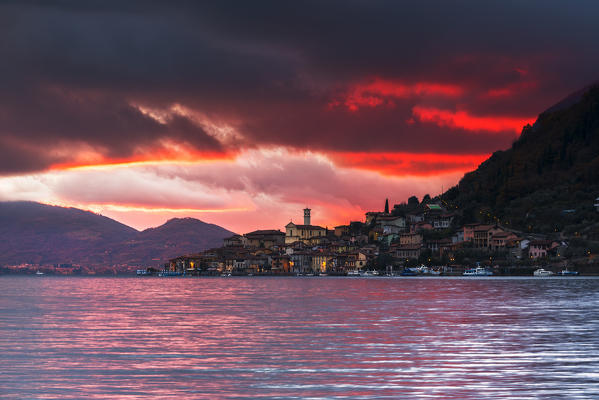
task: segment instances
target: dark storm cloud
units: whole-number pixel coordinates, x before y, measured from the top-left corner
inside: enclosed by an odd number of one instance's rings
[[[402,105],[389,109],[384,107],[361,110],[355,114],[345,109],[330,110],[323,108],[309,106],[302,108],[298,105],[289,110],[273,107],[277,118],[268,118],[266,113],[255,113],[262,118],[249,119],[248,126],[243,126],[241,130],[252,133],[256,142],[277,144],[277,132],[285,132],[285,144],[300,149],[307,147],[317,150],[364,151],[378,152],[383,151],[396,151],[428,153],[481,154],[493,149],[509,146],[516,136],[514,132],[499,135],[487,132],[470,132],[463,129],[449,129],[430,124],[416,122],[406,126],[406,121],[412,118],[411,108]]]
[[[322,150],[484,153],[508,146],[515,132],[502,134],[445,127],[413,120],[412,108],[423,105],[451,111],[466,110],[475,115],[533,116],[568,93],[596,79],[599,55],[595,50],[598,28],[599,7],[596,2],[528,2],[428,1],[415,4],[394,1],[294,2],[121,2],[102,1],[16,2],[0,4],[0,136],[0,174],[42,169],[55,162],[68,162],[68,152],[47,152],[51,146],[87,145],[108,157],[126,157],[167,140],[184,143],[197,150],[228,151],[199,124],[183,115],[170,115],[162,123],[141,112],[137,105],[166,110],[177,103],[218,120],[231,122],[245,138],[245,146],[271,144]],[[419,96],[393,97],[393,107],[366,107],[352,113],[343,108],[343,98],[354,87],[376,77],[395,82],[431,82],[452,84],[464,89],[459,99]],[[336,100],[341,107],[330,107]]]
[[[85,144],[97,148],[108,157],[125,157],[134,153],[136,149],[145,145],[156,145],[160,139],[167,138],[189,143],[201,150],[212,151],[221,151],[220,143],[205,132],[202,128],[183,116],[174,115],[161,122],[144,114],[118,96],[93,93],[80,93],[51,88],[41,89],[24,95],[14,97],[3,106],[3,111],[0,115],[0,126],[6,138],[13,137],[15,141],[22,144],[31,143],[37,146],[42,145],[42,150],[50,150],[54,145]]]

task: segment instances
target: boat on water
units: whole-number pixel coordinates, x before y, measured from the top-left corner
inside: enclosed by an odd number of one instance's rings
[[[42,272],[38,270],[37,269],[36,275],[44,275],[44,272]]]
[[[362,272],[361,271],[360,276],[365,277],[378,276],[379,274],[379,272],[375,270],[367,271],[369,270]]]
[[[412,268],[410,269],[419,275],[423,275],[438,276],[442,274],[442,267],[428,267],[423,264],[421,266]]]
[[[352,270],[347,272],[347,276],[352,277],[358,277],[360,276],[360,272],[356,270]]]
[[[430,273],[430,269],[426,266],[423,264],[422,263],[419,267],[415,267],[411,269],[418,274],[424,275],[428,275]]]
[[[166,277],[181,276],[184,274],[180,272],[170,271],[162,271],[157,275],[160,277]]]
[[[543,268],[539,268],[533,272],[533,275],[538,277],[549,276],[554,275],[554,273],[552,271],[546,270]]]
[[[567,268],[566,268],[562,270],[558,273],[558,275],[565,276],[575,276],[579,275],[579,272],[577,271],[572,271]]]
[[[405,268],[400,274],[400,276],[416,276],[417,274],[418,273],[409,268]]]
[[[477,266],[479,267],[467,269],[463,274],[463,276],[492,276],[493,274],[492,272],[483,267]]]

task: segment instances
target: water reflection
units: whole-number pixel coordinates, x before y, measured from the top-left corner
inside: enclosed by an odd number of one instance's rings
[[[427,398],[472,399],[591,398],[599,392],[599,340],[596,335],[599,325],[599,279],[430,279],[254,278],[209,279],[1,277],[0,288],[0,398],[69,399],[84,398],[139,399],[154,397],[189,399],[242,398]]]

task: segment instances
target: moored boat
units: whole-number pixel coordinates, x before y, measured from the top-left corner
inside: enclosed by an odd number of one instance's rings
[[[373,276],[377,276],[379,275],[378,271],[374,270],[368,270],[363,272],[362,273],[361,271],[360,276],[367,277]]]
[[[166,277],[181,276],[184,274],[180,272],[170,271],[168,271],[164,270],[166,271],[162,271],[157,275],[160,277]]]
[[[579,272],[577,271],[572,271],[567,268],[561,270],[558,274],[562,276],[574,276],[579,275]]]
[[[467,269],[463,274],[463,276],[491,276],[494,274],[493,273],[485,268],[478,266],[479,267]]]
[[[400,276],[416,276],[417,274],[416,272],[409,268],[405,268],[400,274]]]
[[[536,270],[533,273],[534,276],[542,277],[545,276],[550,276],[555,274],[552,271],[546,270],[544,268],[540,268]]]

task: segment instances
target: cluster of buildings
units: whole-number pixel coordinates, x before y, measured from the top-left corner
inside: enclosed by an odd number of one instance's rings
[[[166,270],[176,273],[214,275],[341,275],[374,269],[397,271],[412,261],[430,261],[431,257],[449,263],[455,263],[455,253],[465,247],[496,254],[500,252],[513,259],[540,258],[559,252],[560,244],[552,241],[542,240],[527,240],[497,225],[471,224],[456,226],[456,214],[447,210],[441,203],[419,204],[412,212],[401,213],[397,210],[389,211],[387,202],[384,212],[366,212],[365,220],[330,228],[311,224],[311,209],[305,208],[303,224],[289,222],[285,227],[285,232],[278,230],[259,230],[226,238],[222,247],[182,256],[169,260]]]

